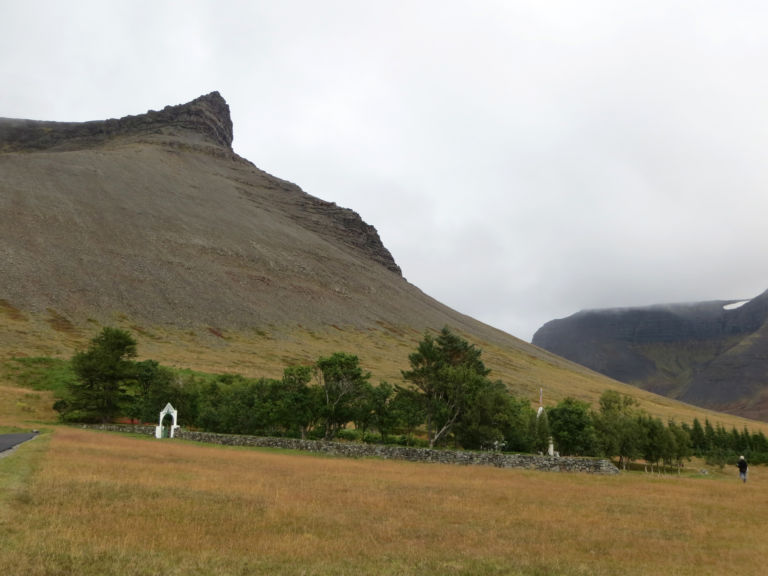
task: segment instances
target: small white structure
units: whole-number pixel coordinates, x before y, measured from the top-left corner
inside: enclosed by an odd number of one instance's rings
[[[177,410],[168,402],[160,413],[158,426],[156,426],[155,437],[159,439],[163,437],[163,419],[169,414],[171,415],[173,420],[168,437],[173,438],[176,430],[180,428],[177,424]]]
[[[539,406],[537,412],[537,419],[539,418],[544,411],[543,402],[543,388],[540,388],[540,399]]]

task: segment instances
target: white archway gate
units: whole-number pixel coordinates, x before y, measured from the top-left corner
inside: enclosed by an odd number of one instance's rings
[[[156,438],[163,438],[163,420],[169,413],[172,417],[173,421],[168,437],[172,438],[174,437],[176,430],[180,428],[177,424],[177,410],[168,402],[160,413],[159,420],[159,424],[156,428],[155,435]]]

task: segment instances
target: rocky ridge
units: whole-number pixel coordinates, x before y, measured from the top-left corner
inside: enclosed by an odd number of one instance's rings
[[[159,111],[151,110],[144,114],[127,116],[121,118],[83,122],[57,122],[0,118],[0,152],[54,150],[75,150],[94,147],[122,137],[178,136],[182,133],[188,133],[203,137],[210,144],[231,150],[233,139],[233,125],[228,104],[220,94],[214,91],[185,104],[166,107]]]

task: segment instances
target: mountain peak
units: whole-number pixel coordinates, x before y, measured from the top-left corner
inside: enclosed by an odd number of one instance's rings
[[[215,143],[231,150],[233,138],[233,125],[228,104],[218,91],[214,91],[206,95],[201,96],[188,103],[175,106],[167,106],[160,112],[149,111],[145,116],[156,115],[154,121],[180,126],[197,131],[207,136]]]
[[[214,91],[184,104],[166,107],[159,111],[151,110],[143,114],[113,119],[84,122],[57,122],[0,118],[0,152],[29,151],[53,149],[64,150],[91,148],[122,137],[148,137],[159,135],[203,140],[208,144],[232,151],[233,127],[228,104],[218,92]]]

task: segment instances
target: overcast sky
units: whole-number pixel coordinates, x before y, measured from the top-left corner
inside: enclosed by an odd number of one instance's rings
[[[544,322],[590,308],[752,297],[768,288],[768,88],[768,3],[743,1],[434,0],[126,1],[0,1],[0,116],[76,122],[117,117],[186,102],[217,89],[229,103],[234,123],[235,151],[269,173],[298,184],[308,193],[356,211],[377,230],[410,282],[449,306],[528,341]]]

